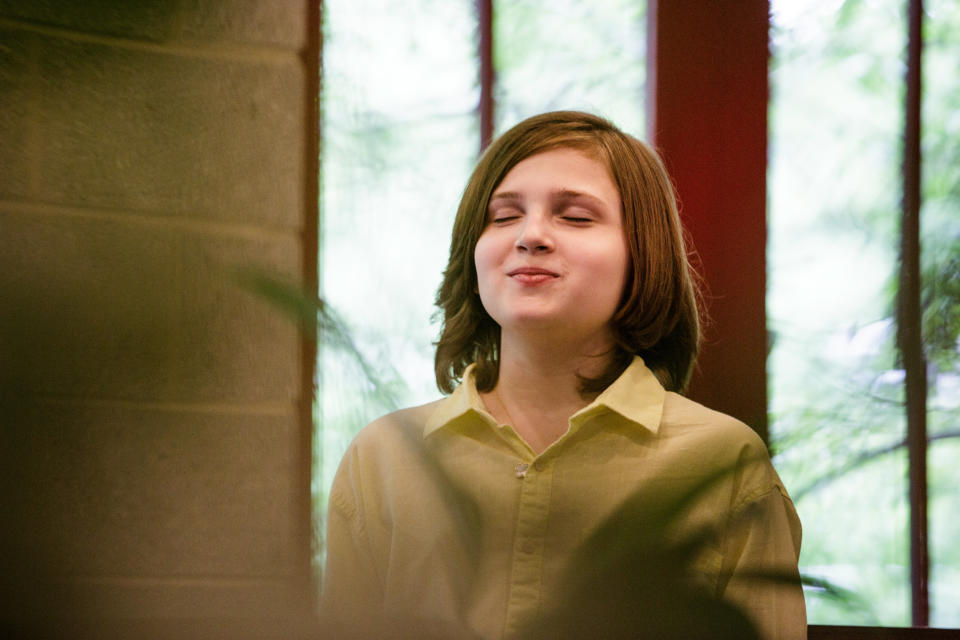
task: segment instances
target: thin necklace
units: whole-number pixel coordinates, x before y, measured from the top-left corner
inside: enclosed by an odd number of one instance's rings
[[[517,430],[516,422],[511,415],[506,405],[503,401],[500,395],[497,387],[495,387],[493,392],[496,397],[498,402],[504,411],[510,423],[511,429],[512,427],[515,433]],[[514,472],[515,477],[522,480],[526,478],[530,465],[528,462],[521,462],[514,467]]]
[[[498,402],[503,409],[509,421],[510,426],[517,430],[517,424],[515,420],[510,413],[510,412],[499,393],[498,386],[494,388],[493,392],[496,397]]]

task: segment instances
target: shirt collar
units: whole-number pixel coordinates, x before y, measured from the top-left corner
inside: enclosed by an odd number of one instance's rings
[[[635,356],[632,362],[623,373],[592,402],[571,417],[571,424],[582,423],[604,410],[614,411],[628,421],[657,434],[660,424],[666,392],[655,376],[639,356]],[[493,424],[493,419],[487,411],[477,390],[473,373],[475,365],[471,364],[464,372],[462,382],[451,395],[439,402],[435,410],[425,423],[423,431],[424,437],[446,426],[473,415]]]
[[[435,431],[450,424],[472,415],[478,415],[484,419],[494,420],[487,411],[477,390],[473,373],[475,365],[471,363],[464,372],[462,381],[450,395],[439,402],[433,413],[427,420],[424,426],[423,433],[424,437],[428,436]]]

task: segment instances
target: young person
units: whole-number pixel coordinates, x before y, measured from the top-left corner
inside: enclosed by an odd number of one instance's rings
[[[601,533],[624,514],[623,505],[646,506],[648,516],[628,517],[639,545],[651,530],[665,534],[661,541],[700,541],[688,565],[655,574],[658,554],[646,554],[650,565],[628,569],[626,587],[607,600],[636,592],[649,612],[676,607],[670,618],[681,621],[695,614],[683,610],[686,596],[663,603],[679,584],[738,607],[765,638],[803,638],[806,634],[803,594],[796,576],[801,523],[760,439],[745,424],[682,397],[701,341],[697,294],[670,180],[654,151],[601,118],[578,112],[552,112],[527,119],[503,135],[483,154],[466,187],[454,224],[449,260],[437,298],[444,325],[436,350],[436,378],[447,398],[387,415],[363,429],[344,456],[330,495],[327,562],[323,598],[327,610],[347,617],[372,615],[442,622],[481,638],[527,637],[538,622],[570,615],[603,588],[571,589],[571,567],[609,577],[610,550]],[[600,547],[604,567],[582,563],[589,543]],[[653,513],[670,515],[666,524],[652,521]],[[675,585],[668,571],[683,575]]]

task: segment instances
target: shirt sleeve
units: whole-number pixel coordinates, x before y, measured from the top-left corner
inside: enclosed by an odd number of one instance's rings
[[[321,605],[324,615],[344,621],[356,620],[372,611],[379,611],[383,603],[383,589],[370,548],[368,536],[364,526],[363,515],[357,492],[352,485],[349,464],[345,462],[338,472],[331,490],[327,518],[326,559],[321,596]]]
[[[762,637],[768,640],[804,640],[807,636],[806,612],[803,592],[799,577],[798,564],[801,540],[801,525],[792,502],[780,486],[776,486],[747,502],[735,512],[724,540],[724,558],[719,587],[720,595],[746,612],[757,627]]]

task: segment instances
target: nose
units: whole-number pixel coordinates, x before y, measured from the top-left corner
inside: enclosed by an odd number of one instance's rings
[[[528,211],[519,229],[519,233],[514,246],[521,252],[534,254],[552,251],[554,247],[554,243],[547,216],[539,212]]]

